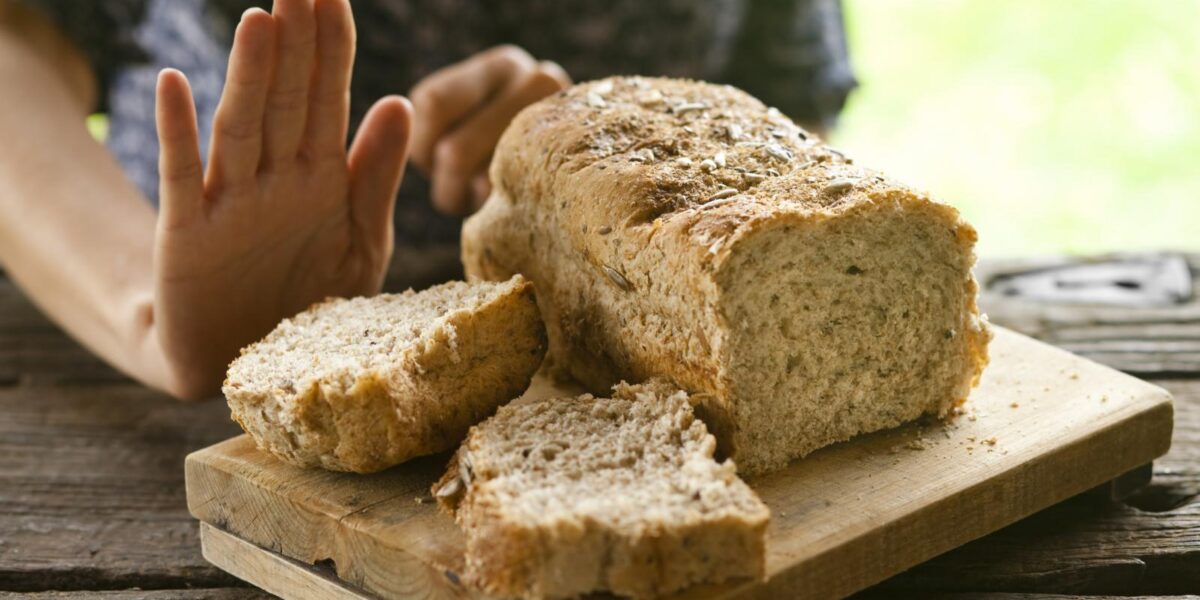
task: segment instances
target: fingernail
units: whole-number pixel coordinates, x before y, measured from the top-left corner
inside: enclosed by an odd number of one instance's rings
[[[264,10],[258,7],[251,7],[244,11],[241,17],[241,20],[244,21],[252,14],[256,13],[260,13],[267,14]]]

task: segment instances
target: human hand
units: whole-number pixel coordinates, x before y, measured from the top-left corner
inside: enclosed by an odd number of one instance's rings
[[[479,209],[491,191],[487,171],[491,156],[502,133],[514,116],[523,108],[570,85],[570,78],[559,65],[546,61],[537,62],[525,51],[515,46],[507,45],[493,48],[435,72],[418,83],[411,92],[415,115],[412,137],[412,159],[414,164],[431,178],[432,186],[432,202],[437,209],[447,214],[464,215]]]
[[[348,0],[276,0],[271,15],[257,8],[245,12],[234,38],[225,88],[215,116],[207,171],[201,167],[194,105],[186,79],[178,71],[166,70],[159,77],[156,114],[160,144],[160,211],[156,236],[154,316],[158,339],[171,370],[177,395],[196,398],[217,390],[227,365],[243,346],[264,335],[281,320],[326,297],[368,295],[379,291],[391,255],[393,203],[407,157],[412,110],[407,100],[394,96],[383,98],[369,110],[348,152],[346,146],[349,111],[349,86],[355,46],[353,18]]]

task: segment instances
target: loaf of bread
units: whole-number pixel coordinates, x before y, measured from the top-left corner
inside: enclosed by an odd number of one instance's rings
[[[657,597],[699,582],[714,582],[736,577],[763,577],[768,509],[737,476],[731,460],[720,464],[712,458],[716,443],[701,421],[694,419],[686,394],[657,380],[640,386],[617,385],[611,398],[553,398],[505,405],[493,417],[474,427],[432,492],[442,506],[454,513],[467,538],[466,575],[468,582],[498,597],[571,598],[596,590],[638,598]]]
[[[411,458],[450,449],[461,441],[471,426],[492,414],[499,405],[522,394],[545,354],[545,332],[530,283],[519,276],[500,283],[447,283],[424,291],[362,298],[327,300],[282,323],[263,340],[245,348],[230,367],[223,389],[235,419],[259,446],[292,464],[363,473],[381,470]]]
[[[523,110],[504,133],[491,166],[492,198],[463,227],[463,260],[470,279],[505,279],[518,272],[535,282],[548,330],[551,363],[597,392],[618,380],[640,381],[660,375],[698,396],[698,412],[743,472],[767,472],[823,446],[930,414],[943,414],[967,396],[985,366],[989,332],[976,307],[976,284],[971,273],[976,232],[953,208],[856,164],[779,113],[733,87],[670,79],[614,78],[577,86]]]

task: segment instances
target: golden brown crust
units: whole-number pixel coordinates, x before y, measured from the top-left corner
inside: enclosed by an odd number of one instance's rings
[[[968,280],[976,231],[960,219],[956,210],[854,162],[748,95],[731,87],[681,80],[646,78],[614,78],[579,85],[524,110],[512,123],[499,143],[491,168],[494,196],[463,228],[463,260],[469,278],[496,279],[520,272],[538,284],[550,338],[550,360],[598,393],[617,380],[639,381],[665,375],[687,390],[704,393],[702,410],[728,450],[752,471],[780,466],[778,462],[741,461],[743,449],[732,446],[742,422],[730,377],[733,324],[725,320],[722,281],[739,248],[773,230],[790,227],[802,231],[883,211],[920,216],[927,227],[953,232],[961,259],[954,262]],[[986,327],[978,325],[974,280],[963,287],[961,328],[973,365],[963,378],[976,381],[986,361]],[[944,412],[948,399],[931,400],[931,412]],[[812,449],[798,446],[792,458]]]
[[[546,336],[531,283],[523,281],[475,310],[454,312],[433,325],[428,335],[401,350],[382,368],[356,374],[352,386],[346,388],[318,378],[299,389],[249,385],[233,370],[224,387],[233,417],[259,446],[292,464],[363,473],[379,471],[418,456],[444,451],[458,444],[471,426],[492,414],[499,405],[522,394],[541,362],[546,348]],[[315,304],[309,311],[320,311],[327,303]]]
[[[713,460],[715,444],[702,422],[693,418],[687,395],[661,380],[640,385],[617,385],[611,398],[549,398],[505,405],[494,417],[474,427],[431,490],[443,510],[452,514],[467,536],[465,579],[472,585],[498,597],[566,598],[601,590],[636,598],[659,597],[701,582],[715,582],[738,577],[763,577],[765,570],[765,534],[770,512],[746,484],[738,479],[733,464]]]

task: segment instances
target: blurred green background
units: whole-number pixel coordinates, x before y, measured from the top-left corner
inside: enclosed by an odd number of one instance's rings
[[[830,140],[864,165],[884,171],[956,206],[980,230],[979,254],[990,257],[1148,249],[1200,250],[1200,0],[843,0],[852,62],[860,82]],[[88,126],[103,138],[106,122],[97,114]]]
[[[1200,249],[1200,0],[844,0],[852,61],[862,86],[854,93],[831,141],[864,163],[924,189],[959,208],[980,231],[979,254],[994,257],[1064,252],[1085,253],[1132,249]]]

